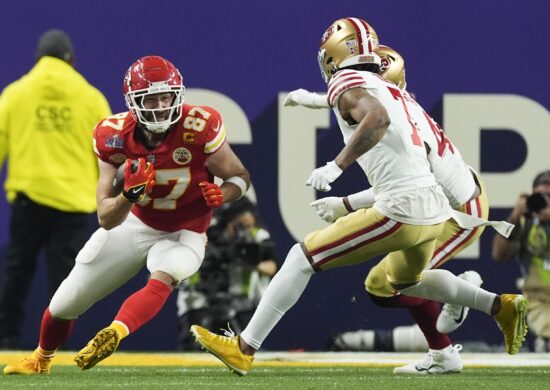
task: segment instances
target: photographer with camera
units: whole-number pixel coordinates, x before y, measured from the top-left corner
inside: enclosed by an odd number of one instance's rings
[[[205,257],[199,272],[180,285],[177,300],[179,323],[179,347],[184,350],[199,350],[200,346],[189,333],[190,324],[199,324],[213,328],[227,328],[228,321],[233,330],[240,332],[242,326],[247,324],[271,278],[277,272],[277,264],[275,260],[275,246],[268,231],[260,226],[255,205],[248,198],[244,197],[236,201],[225,204],[217,210],[212,223],[207,232],[208,240]]]
[[[498,261],[505,261],[518,258],[523,278],[520,288],[529,302],[527,321],[531,332],[536,336],[535,343],[535,352],[550,352],[550,170],[539,173],[535,178],[532,187],[532,194],[520,194],[517,202],[509,217],[508,222],[515,224],[515,229],[507,239],[497,234],[494,238],[492,253],[494,259]]]

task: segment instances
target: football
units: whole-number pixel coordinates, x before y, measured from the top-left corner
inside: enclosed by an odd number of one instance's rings
[[[118,167],[118,168],[112,184],[112,192],[113,196],[117,196],[123,191],[124,185],[124,172],[125,162]],[[132,160],[132,171],[133,173],[137,171],[138,164],[138,160]]]

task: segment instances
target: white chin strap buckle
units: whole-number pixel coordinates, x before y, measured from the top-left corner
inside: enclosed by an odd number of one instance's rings
[[[147,123],[146,125],[145,123],[146,128],[151,132],[156,133],[162,133],[167,131],[169,127],[169,125],[168,124],[164,125]]]

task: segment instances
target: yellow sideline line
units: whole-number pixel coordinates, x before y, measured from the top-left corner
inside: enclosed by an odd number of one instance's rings
[[[157,353],[133,353],[117,352],[101,363],[102,366],[180,366],[184,367],[195,366],[224,366],[217,359],[205,353],[190,354],[190,353],[171,354]],[[358,366],[381,367],[393,367],[397,364],[386,363],[358,362],[304,362],[269,360],[255,361],[255,367],[317,367],[340,366]],[[17,351],[15,352],[0,352],[0,365],[3,365],[16,362],[30,355],[30,352]],[[53,365],[68,366],[76,365],[73,360],[76,352],[57,352]]]
[[[281,353],[258,354],[254,367],[301,367],[305,368],[318,367],[379,367],[383,368],[394,367],[409,363],[422,357],[422,354],[401,353],[389,354],[365,354],[365,356],[346,355],[314,353],[309,354]],[[125,352],[119,351],[100,363],[103,366],[128,366],[135,367],[152,366],[204,367],[223,367],[222,363],[213,356],[205,352]],[[463,356],[464,366],[470,368],[505,367],[525,367],[529,366],[550,367],[550,354],[527,354],[521,357],[510,357],[502,352],[496,354],[473,354]],[[30,355],[30,351],[0,351],[0,366],[16,362]],[[73,360],[77,352],[71,351],[58,352],[53,365],[66,366],[76,366]]]

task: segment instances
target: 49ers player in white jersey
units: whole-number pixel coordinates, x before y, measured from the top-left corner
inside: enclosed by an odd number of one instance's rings
[[[484,219],[488,219],[488,204],[487,195],[481,179],[464,161],[458,149],[445,135],[440,127],[415,101],[412,95],[406,91],[406,82],[404,60],[399,53],[387,46],[380,45],[381,75],[401,89],[404,99],[411,104],[409,109],[417,115],[426,119],[428,126],[418,127],[420,136],[425,146],[432,171],[437,181],[441,186],[452,207],[462,212]],[[393,308],[407,308],[425,336],[430,350],[425,360],[395,368],[394,374],[441,374],[451,372],[460,372],[463,367],[459,353],[461,346],[452,346],[450,338],[446,334],[456,329],[467,317],[468,307],[458,307],[446,304],[442,314],[440,305],[432,300],[407,296],[395,292],[386,277],[387,256],[381,262],[371,269],[365,281],[365,287],[372,301],[379,306]],[[461,227],[452,219],[448,219],[440,236],[437,239],[435,249],[426,269],[438,268],[473,243],[484,230],[483,226],[467,229]],[[370,189],[344,197],[330,197],[319,199],[311,204],[325,221],[331,222],[359,208],[372,206],[375,201],[374,189]],[[285,100],[285,106],[307,105],[312,108],[329,108],[326,95],[319,95],[300,89],[290,93]],[[482,282],[479,274],[474,271],[465,271],[460,277],[479,286]],[[448,317],[455,312],[454,318]]]
[[[498,296],[476,287],[446,271],[438,270],[423,271],[432,256],[435,244],[450,214],[447,199],[432,174],[419,127],[427,127],[431,132],[429,119],[412,108],[417,103],[404,97],[399,89],[378,75],[380,62],[376,32],[361,19],[349,18],[336,21],[324,34],[319,54],[319,60],[323,76],[328,83],[328,102],[334,109],[346,146],[335,160],[314,171],[308,180],[308,184],[321,191],[330,191],[330,185],[353,161],[357,161],[365,172],[376,193],[376,200],[372,208],[358,210],[338,220],[332,225],[308,235],[301,246],[297,244],[290,251],[282,269],[273,280],[249,325],[238,338],[215,335],[195,325],[192,330],[200,343],[236,372],[244,374],[250,369],[253,354],[282,316],[298,299],[314,271],[358,263],[375,256],[389,252],[385,272],[392,288],[405,294],[425,298],[434,297],[441,301],[476,308],[494,316],[503,331],[509,353],[516,353],[525,335],[524,311],[527,303],[522,296],[510,295]]]
[[[248,189],[250,181],[248,172],[225,140],[226,130],[219,113],[211,107],[184,105],[184,85],[179,71],[172,63],[159,56],[146,56],[137,60],[127,71],[123,88],[129,111],[114,115],[100,122],[94,130],[95,150],[98,157],[100,174],[97,192],[98,216],[101,228],[95,232],[77,256],[75,267],[56,292],[42,319],[39,346],[30,357],[4,368],[4,374],[48,374],[54,353],[68,336],[74,321],[91,306],[125,283],[146,265],[151,274],[146,286],[129,297],[122,305],[112,324],[102,330],[77,354],[75,361],[83,369],[90,368],[116,351],[121,340],[153,318],[163,306],[174,287],[191,276],[200,268],[205,252],[206,230],[210,223],[213,208],[241,197]],[[120,164],[124,164],[124,187],[121,195],[113,192],[113,181]],[[212,182],[215,175],[224,182],[219,186]],[[132,160],[140,161],[134,170]]]
[[[394,289],[404,294],[472,307],[494,316],[504,333],[508,352],[512,354],[517,353],[526,333],[525,317],[526,301],[522,296],[493,294],[471,284],[444,270],[424,270],[432,255],[437,239],[451,213],[447,199],[431,172],[424,145],[419,135],[418,126],[428,126],[426,119],[409,110],[409,105],[398,88],[378,75],[380,64],[377,33],[363,20],[355,18],[339,19],[327,29],[322,39],[318,58],[323,77],[328,83],[328,100],[338,120],[346,145],[333,161],[313,171],[307,183],[317,190],[326,191],[331,189],[330,184],[349,166],[356,160],[365,172],[377,195],[374,207],[357,210],[323,229],[307,235],[303,243],[292,246],[281,269],[270,283],[249,324],[240,336],[215,334],[197,325],[192,326],[191,330],[199,343],[237,373],[244,375],[250,370],[256,351],[287,310],[296,303],[315,272],[359,263],[379,255],[389,253],[386,271],[387,277]]]

